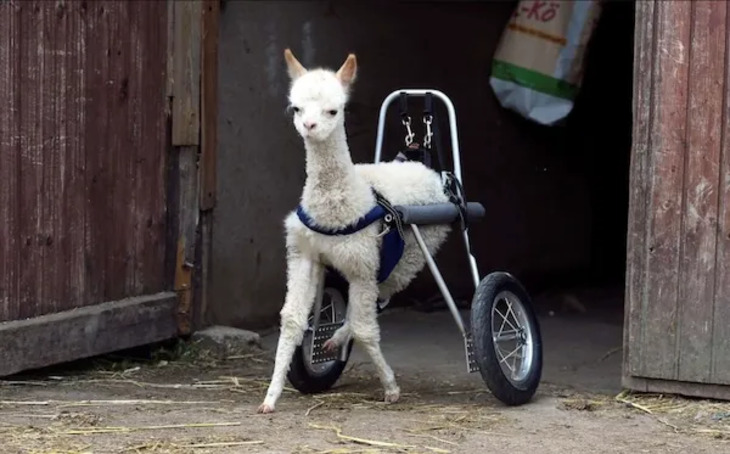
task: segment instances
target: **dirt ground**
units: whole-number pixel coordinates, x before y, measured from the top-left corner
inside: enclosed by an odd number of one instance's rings
[[[307,397],[286,389],[273,415],[259,415],[254,412],[264,395],[271,366],[276,334],[265,336],[263,352],[216,360],[187,343],[176,343],[172,348],[131,352],[69,364],[0,381],[0,452],[5,453],[213,453],[476,453],[501,452],[524,453],[730,453],[730,403],[713,402],[612,392],[618,370],[606,381],[605,364],[619,365],[620,359],[605,350],[621,334],[589,324],[574,336],[598,335],[596,342],[583,338],[589,346],[575,353],[563,351],[555,333],[566,333],[567,316],[543,319],[546,349],[544,380],[535,399],[524,407],[506,408],[491,396],[476,374],[466,374],[458,335],[445,313],[422,314],[411,311],[397,311],[383,319],[383,350],[397,374],[404,395],[398,404],[381,404],[381,389],[365,356],[356,351],[342,379],[330,393]],[[586,353],[592,344],[595,358]],[[570,377],[581,376],[585,379],[571,382]]]

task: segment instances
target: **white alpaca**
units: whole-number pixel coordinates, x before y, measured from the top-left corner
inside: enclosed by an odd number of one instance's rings
[[[290,104],[294,112],[294,126],[304,141],[306,152],[306,180],[300,205],[319,228],[336,229],[352,225],[376,206],[375,189],[393,205],[419,205],[448,202],[441,179],[436,172],[417,162],[391,162],[375,164],[353,164],[347,143],[344,121],[344,108],[357,71],[356,57],[351,53],[337,73],[324,69],[306,70],[287,48],[285,58],[292,83],[289,95]],[[384,389],[386,402],[396,402],[401,394],[395,378],[380,349],[380,332],[376,317],[376,299],[386,300],[409,284],[426,263],[411,230],[405,230],[405,248],[401,259],[385,281],[378,283],[382,222],[378,221],[355,233],[344,236],[333,236],[317,233],[306,226],[293,211],[285,219],[287,258],[287,293],[281,313],[281,326],[272,378],[264,401],[257,410],[262,413],[273,412],[282,391],[294,350],[302,341],[319,283],[326,265],[336,269],[349,281],[349,300],[345,323],[324,346],[331,350],[343,345],[352,337],[369,353]],[[451,228],[447,225],[421,227],[422,236],[431,254],[435,254]]]

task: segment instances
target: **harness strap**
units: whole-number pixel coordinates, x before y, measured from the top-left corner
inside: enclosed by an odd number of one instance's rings
[[[308,214],[306,213],[300,204],[297,208],[297,214],[302,223],[311,230],[321,234],[333,236],[344,235],[349,235],[357,232],[367,227],[377,220],[381,219],[385,216],[386,212],[382,206],[378,204],[355,223],[340,229],[328,229],[317,226]]]
[[[433,106],[433,95],[431,92],[427,92],[424,97],[424,117],[430,116],[432,120],[433,138],[434,145],[431,147],[436,149],[436,158],[438,162],[438,171],[442,172],[446,169],[443,154],[443,150],[439,125],[439,119],[435,114],[435,110]]]
[[[377,277],[378,283],[384,282],[390,275],[400,260],[404,251],[405,244],[402,224],[400,216],[390,203],[377,191],[373,190],[378,204],[355,223],[340,229],[327,229],[317,226],[300,204],[297,208],[297,214],[301,222],[308,228],[318,233],[331,236],[349,235],[357,232],[367,227],[378,220],[383,219],[387,232],[383,237],[380,252],[380,264]]]
[[[404,91],[399,94],[399,101],[400,115],[402,120],[405,120],[408,116],[408,110],[407,95]]]

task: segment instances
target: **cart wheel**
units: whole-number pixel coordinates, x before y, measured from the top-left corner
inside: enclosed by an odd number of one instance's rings
[[[474,345],[476,361],[479,365],[481,376],[494,396],[507,405],[520,405],[529,401],[535,393],[541,379],[542,365],[542,346],[540,330],[528,293],[516,279],[508,273],[496,272],[489,275],[481,281],[474,296],[471,315],[472,338]]]
[[[295,350],[290,368],[287,375],[289,381],[295,389],[305,394],[319,393],[330,389],[340,377],[346,365],[353,346],[352,339],[344,348],[348,349],[345,361],[339,359],[317,364],[311,364],[311,341],[313,333],[313,326],[314,314],[311,313],[308,320],[308,328],[304,335],[302,343]],[[345,318],[349,285],[347,281],[331,270],[327,268],[320,315],[320,323],[329,323],[342,322]]]

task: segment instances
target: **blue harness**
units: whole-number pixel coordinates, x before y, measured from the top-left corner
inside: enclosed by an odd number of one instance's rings
[[[377,205],[353,224],[339,229],[325,229],[317,226],[311,218],[304,210],[300,204],[297,208],[297,214],[301,222],[310,229],[318,233],[331,236],[349,235],[359,231],[390,214],[391,221],[386,223],[390,229],[383,237],[380,253],[380,264],[377,278],[379,283],[384,282],[390,275],[402,257],[405,243],[397,219],[398,214],[381,195],[375,191]],[[396,224],[397,228],[392,225]]]

